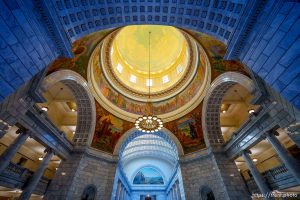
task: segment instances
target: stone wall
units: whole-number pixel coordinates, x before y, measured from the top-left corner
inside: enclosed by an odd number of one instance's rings
[[[94,185],[97,189],[96,200],[107,200],[111,198],[112,190],[116,167],[116,162],[111,160],[107,160],[103,158],[97,157],[86,152],[78,152],[72,154],[69,159],[62,162],[45,196],[45,200],[59,200],[63,199],[70,200],[80,200],[85,187],[89,185]],[[66,175],[62,175],[63,172]],[[102,153],[100,151],[99,155]]]
[[[299,109],[300,107],[300,89],[299,85],[300,75],[299,77],[300,70],[299,66],[300,62],[299,52],[300,40],[299,36],[300,34],[300,11],[299,13],[300,4],[294,1],[281,1],[267,1],[256,21],[254,26],[247,38],[245,40],[246,42],[239,48],[241,49],[240,60],[256,73],[273,88]]]
[[[200,191],[204,186],[208,186],[213,192],[216,200],[225,200],[229,199],[234,200],[250,199],[250,194],[246,190],[244,186],[245,185],[234,163],[230,161],[223,155],[217,155],[216,157],[211,154],[206,156],[202,156],[192,160],[186,161],[181,161],[181,166],[182,176],[186,199],[191,200],[197,200],[201,199]],[[215,159],[219,159],[217,163]],[[232,174],[235,176],[230,176]]]
[[[1,73],[0,78],[0,83],[1,87],[0,94],[0,101],[12,93],[29,80],[36,74],[43,69],[59,55],[58,49],[49,31],[44,23],[42,13],[36,12],[37,10],[33,0],[24,1],[20,0],[5,0],[0,2],[0,47],[0,69]]]

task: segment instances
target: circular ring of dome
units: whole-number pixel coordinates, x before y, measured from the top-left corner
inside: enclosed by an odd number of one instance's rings
[[[191,80],[181,92],[174,91],[173,97],[162,100],[158,102],[151,102],[152,107],[147,108],[148,102],[143,102],[135,99],[129,98],[118,91],[108,80],[100,65],[101,60],[100,57],[101,47],[104,40],[100,41],[92,53],[88,64],[87,73],[88,84],[95,98],[100,105],[114,115],[126,121],[135,122],[136,119],[145,113],[146,109],[152,108],[153,113],[163,120],[165,123],[179,118],[187,114],[198,106],[202,101],[210,85],[211,79],[211,65],[207,54],[201,44],[195,40],[192,36],[189,36],[192,43],[196,45],[195,59],[197,64],[192,70],[196,70],[195,75],[191,77]]]
[[[176,69],[176,64],[180,63],[181,69],[180,73],[177,74],[175,81],[167,87],[163,88],[160,90],[155,90],[154,85],[151,88],[151,102],[158,102],[172,97],[184,90],[187,85],[191,82],[197,71],[198,57],[194,55],[198,55],[198,50],[197,46],[193,40],[188,34],[183,31],[176,29],[180,34],[182,36],[183,40],[182,40],[186,46],[181,52],[178,56],[177,60],[173,61],[173,65],[165,70],[166,73],[162,73],[162,75],[156,77],[162,79],[163,76],[170,74],[170,71]],[[139,90],[135,89],[140,85],[133,82],[132,87],[127,84],[129,81],[124,81],[124,79],[129,79],[129,77],[124,77],[119,74],[118,75],[116,63],[113,65],[111,53],[116,51],[112,50],[114,42],[122,29],[120,29],[115,31],[105,38],[101,46],[100,57],[100,64],[103,72],[105,76],[108,81],[116,90],[122,94],[127,97],[135,100],[144,102],[148,102],[149,100],[148,86],[145,85],[146,90],[144,91]],[[144,80],[148,79],[147,78],[148,74],[145,74]],[[132,74],[136,77],[140,75]],[[133,68],[131,65],[130,67],[127,68]],[[149,58],[145,58],[146,60]],[[174,27],[171,28],[175,29]]]

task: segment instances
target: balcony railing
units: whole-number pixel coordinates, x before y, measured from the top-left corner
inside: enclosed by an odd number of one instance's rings
[[[282,165],[277,167],[276,167],[267,171],[263,173],[262,174],[268,186],[273,190],[280,190],[292,187],[299,185],[296,180],[293,176],[284,165]],[[250,179],[246,181],[246,182],[249,189],[251,193],[255,193],[259,192],[259,191],[255,182],[253,179],[253,178]]]
[[[0,173],[0,185],[5,187],[22,190],[28,181],[32,176],[33,172],[29,170],[11,162],[9,165],[1,175]],[[42,195],[45,193],[48,186],[50,182],[50,180],[44,177],[42,177],[36,188],[34,192],[35,194]]]

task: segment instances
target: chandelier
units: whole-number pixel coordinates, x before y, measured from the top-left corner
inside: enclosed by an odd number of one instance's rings
[[[151,88],[150,70],[150,44],[151,32],[149,32],[149,63],[148,67],[149,71],[149,78],[147,81],[149,89],[149,100],[148,105],[149,103],[149,109],[148,114],[137,118],[135,122],[135,125],[138,130],[144,132],[150,133],[156,132],[162,129],[163,125],[163,124],[162,120],[158,117],[151,114],[151,107],[152,107],[150,99],[151,99],[150,86]]]

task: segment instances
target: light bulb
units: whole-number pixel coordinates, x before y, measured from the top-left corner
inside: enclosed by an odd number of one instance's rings
[[[48,111],[48,107],[46,106],[42,106],[41,110],[45,111],[46,113]]]
[[[248,110],[249,115],[250,114],[255,112],[255,110],[253,109],[249,109],[251,110]]]

